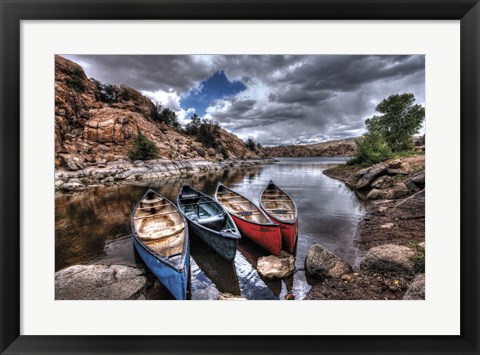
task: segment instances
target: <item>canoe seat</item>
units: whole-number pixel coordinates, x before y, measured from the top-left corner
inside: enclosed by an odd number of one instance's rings
[[[224,221],[225,217],[225,215],[221,214],[219,215],[211,216],[197,219],[196,222],[201,225],[209,227],[207,226],[210,226],[215,225]]]
[[[285,214],[289,212],[288,210],[284,209],[273,209],[268,211],[271,212],[275,214]]]
[[[253,212],[251,211],[240,211],[242,212],[238,212],[235,214],[242,216],[249,216],[253,215]]]
[[[145,241],[152,241],[167,238],[178,234],[183,231],[184,227],[183,223],[180,225],[174,226],[172,227],[159,230],[152,231],[140,232],[138,234],[140,238],[141,239]]]

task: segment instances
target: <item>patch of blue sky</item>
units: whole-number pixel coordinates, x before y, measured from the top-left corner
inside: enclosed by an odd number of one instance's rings
[[[234,81],[232,82],[228,80],[223,71],[218,71],[207,79],[201,82],[197,90],[191,90],[187,96],[181,98],[180,104],[182,108],[186,110],[194,107],[196,114],[202,117],[205,115],[207,109],[213,101],[235,95],[247,88],[241,81]]]

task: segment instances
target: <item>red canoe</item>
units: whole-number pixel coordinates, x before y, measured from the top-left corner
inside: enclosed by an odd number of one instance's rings
[[[215,197],[220,204],[229,212],[233,219],[241,234],[252,240],[270,252],[275,255],[279,255],[282,247],[282,239],[279,225],[275,224],[268,218],[266,214],[253,203],[245,197],[239,194],[219,183],[216,190]]]
[[[263,191],[260,200],[260,206],[271,219],[280,226],[283,242],[283,249],[292,254],[294,253],[298,234],[298,218],[296,205],[290,196],[270,181],[269,183]]]

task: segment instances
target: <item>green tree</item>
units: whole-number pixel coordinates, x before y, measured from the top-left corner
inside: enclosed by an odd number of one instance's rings
[[[250,138],[246,138],[244,141],[244,143],[245,147],[254,152],[255,150],[256,152],[257,145],[254,140]]]
[[[158,149],[153,141],[149,140],[146,136],[141,133],[139,133],[135,139],[133,148],[129,152],[129,158],[133,160],[148,160],[157,158],[159,153]]]
[[[385,99],[376,106],[376,111],[383,115],[375,116],[366,120],[366,125],[369,132],[382,136],[393,152],[408,151],[412,149],[414,145],[413,139],[413,135],[417,133],[421,127],[425,116],[425,108],[419,104],[415,104],[415,96],[410,93],[392,95]]]
[[[216,141],[219,136],[219,124],[213,120],[203,119],[201,124],[198,128],[198,131],[196,135],[197,139],[203,144],[207,147],[215,147],[217,142]]]
[[[190,135],[197,135],[199,129],[201,125],[202,124],[201,119],[198,115],[194,113],[190,118],[192,120],[186,126],[186,133]]]
[[[178,122],[176,114],[174,111],[166,107],[163,107],[160,103],[156,102],[154,104],[154,108],[151,115],[151,119],[158,122],[162,122],[173,128],[177,129],[180,128],[180,124]]]
[[[418,133],[424,119],[425,113],[424,107],[418,104],[414,104],[415,100],[415,96],[410,93],[392,95],[380,102],[376,107],[376,111],[383,115],[376,115],[366,120],[367,133],[357,141],[356,154],[347,164],[373,164],[391,158],[395,153],[412,151],[414,145],[413,138],[414,134]]]

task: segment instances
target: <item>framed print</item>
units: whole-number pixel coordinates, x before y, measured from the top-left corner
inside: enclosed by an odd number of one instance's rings
[[[479,353],[478,324],[478,127],[480,6],[476,1],[356,2],[302,1],[150,2],[2,1],[1,221],[1,354],[46,353],[420,353]]]

